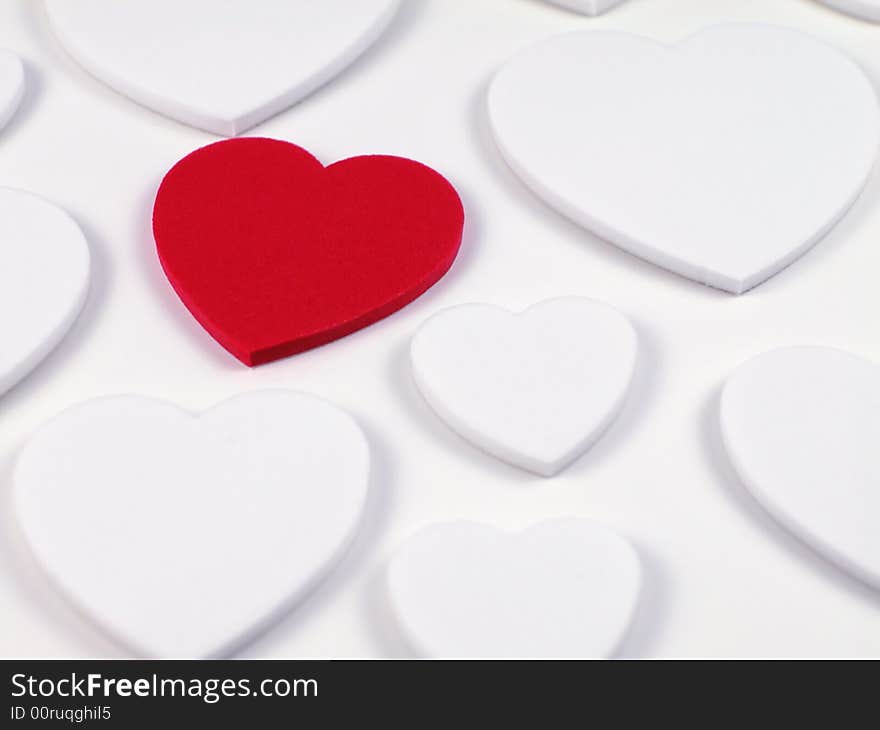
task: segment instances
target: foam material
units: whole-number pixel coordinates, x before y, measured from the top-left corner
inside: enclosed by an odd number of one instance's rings
[[[579,13],[584,15],[593,16],[599,15],[603,13],[622,2],[624,0],[546,0],[550,3]]]
[[[859,18],[875,22],[880,22],[880,0],[820,0],[818,1],[832,8]]]
[[[641,572],[639,557],[631,545],[611,530],[586,520],[570,518],[544,521],[520,533],[507,533],[479,523],[459,521],[436,524],[423,529],[401,546],[391,560],[387,575],[390,604],[402,635],[415,653],[429,657],[496,658],[608,657],[618,648],[632,620],[640,594]]]
[[[739,367],[727,382],[722,393],[720,417],[723,440],[733,466],[747,489],[777,520],[834,563],[880,590],[880,398],[880,366],[840,350],[815,347],[794,347],[767,352]]]
[[[736,293],[746,291],[783,269],[821,239],[852,205],[865,184],[880,146],[880,108],[871,82],[855,63],[834,48],[798,32],[761,25],[721,25],[704,30],[674,46],[618,32],[577,32],[554,37],[519,53],[502,68],[489,87],[489,114],[495,139],[510,166],[539,196],[568,217],[629,252],[696,281]]]
[[[192,314],[219,343],[247,365],[255,365],[321,345],[366,326],[403,307],[433,285],[451,266],[461,242],[464,214],[457,192],[442,176],[422,164],[398,157],[368,156],[348,159],[325,167],[305,150],[286,142],[255,138],[219,142],[191,153],[172,168],[160,185],[152,217],[158,254],[169,281]]]
[[[80,313],[87,296],[89,285],[90,258],[87,242],[81,230],[70,216],[58,207],[31,193],[0,187],[0,395],[23,378],[52,351],[68,331]]]
[[[338,74],[379,38],[396,12],[400,0],[208,0],[76,0],[45,0],[46,13],[54,33],[73,58],[94,76],[136,102],[192,126],[223,135],[235,135],[284,110]]]
[[[454,430],[479,447],[505,461],[544,476],[552,476],[570,464],[596,441],[620,410],[634,373],[637,353],[637,335],[629,321],[612,307],[580,297],[567,297],[540,302],[519,315],[486,304],[471,304],[450,308],[431,317],[419,330],[411,344],[411,363],[415,381],[428,403]]]
[[[25,87],[25,79],[23,65],[19,57],[8,51],[0,49],[0,129],[2,129],[11,118],[17,109],[24,95]]]
[[[352,417],[318,398],[286,391],[260,391],[237,396],[196,417],[167,403],[130,395],[90,401],[63,412],[34,435],[21,452],[13,474],[13,505],[27,542],[49,577],[83,613],[131,651],[155,657],[226,656],[281,616],[328,572],[348,545],[361,518],[368,489],[369,455],[367,441]]]

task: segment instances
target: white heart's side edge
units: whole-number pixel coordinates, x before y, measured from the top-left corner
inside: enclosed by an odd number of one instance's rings
[[[329,576],[350,550],[359,533],[369,498],[372,475],[372,458],[368,440],[356,419],[345,410],[323,398],[301,391],[277,389],[244,392],[225,399],[205,410],[196,412],[186,410],[162,399],[143,396],[105,396],[92,399],[68,407],[43,424],[42,429],[71,412],[87,407],[97,402],[131,397],[174,408],[185,418],[198,421],[227,405],[256,394],[277,394],[307,399],[333,410],[346,418],[357,435],[365,457],[366,474],[359,506],[349,528],[332,553],[327,555],[315,569],[311,576],[272,610],[247,626],[224,643],[196,656],[165,651],[165,648],[142,646],[115,632],[83,605],[81,598],[67,588],[30,540],[21,503],[21,489],[17,475],[40,429],[21,447],[14,460],[12,470],[12,487],[10,499],[19,540],[53,590],[71,607],[78,616],[119,647],[135,652],[140,657],[152,659],[222,659],[231,657],[265,632],[276,625],[309,597]]]
[[[493,108],[493,89],[497,80],[502,77],[508,64],[518,58],[518,52],[506,60],[491,79],[486,99],[487,114],[494,144],[508,167],[541,201],[574,223],[624,251],[672,273],[693,281],[737,295],[743,294],[782,271],[806,253],[830,233],[846,215],[862,194],[876,165],[880,149],[875,150],[874,163],[846,203],[809,239],[778,261],[743,278],[735,278],[719,271],[710,271],[692,265],[689,261],[675,257],[670,252],[653,248],[649,243],[634,239],[606,224],[563,198],[544,184],[517,160],[517,156],[503,141]],[[717,25],[707,27],[676,42],[659,44],[668,49],[674,49],[700,34],[723,26]],[[532,44],[533,48],[547,42],[552,38]],[[643,36],[632,35],[642,40],[651,40]],[[567,35],[574,35],[585,31],[572,31]],[[527,52],[532,48],[528,46],[519,53]],[[842,53],[829,44],[830,49]],[[874,86],[866,74],[866,80]],[[877,107],[880,112],[880,99]]]
[[[830,8],[842,13],[876,23],[880,23],[880,3],[876,2],[872,4],[864,2],[860,0],[819,0],[819,2]]]
[[[11,389],[26,377],[60,344],[80,315],[87,300],[90,287],[90,279],[91,261],[87,239],[78,224],[68,212],[37,194],[10,188],[0,188],[0,194],[6,191],[21,195],[26,195],[52,209],[54,213],[68,222],[71,229],[78,233],[77,244],[86,263],[86,273],[76,297],[72,300],[65,316],[59,320],[50,336],[43,340],[37,348],[23,354],[17,365],[5,373],[0,373],[0,396]]]
[[[0,98],[0,131],[11,120],[21,103],[24,97],[26,87],[24,66],[20,58],[11,52],[0,49],[0,64],[7,64],[16,79],[13,87],[11,96],[4,100]]]
[[[865,364],[876,365],[865,359],[842,349],[803,345],[771,349],[753,357],[740,364],[725,381],[719,397],[717,415],[720,441],[729,464],[736,478],[763,512],[778,525],[820,558],[842,572],[875,589],[880,591],[880,576],[859,565],[839,550],[832,542],[817,534],[812,525],[806,524],[776,499],[773,493],[762,486],[762,480],[756,477],[752,469],[741,457],[739,445],[732,442],[728,434],[730,430],[727,424],[729,418],[729,386],[735,383],[739,372],[766,356],[783,351],[802,350],[806,351],[825,350],[857,360]]]
[[[627,237],[576,207],[566,203],[517,163],[512,154],[498,140],[498,148],[510,168],[529,189],[564,217],[620,249],[664,270],[692,281],[736,295],[744,294],[785,269],[805,254],[830,233],[846,215],[859,198],[867,182],[867,178],[851,200],[821,229],[810,239],[772,266],[755,273],[742,280],[730,277],[719,272],[709,272],[703,269],[694,267],[688,262],[681,259],[673,259],[669,254],[655,250],[634,239]]]
[[[624,0],[547,0],[549,3],[583,15],[592,16],[597,16],[606,12],[622,2]]]
[[[633,357],[629,365],[626,385],[618,395],[615,403],[598,426],[577,443],[551,461],[545,461],[533,456],[520,454],[509,449],[505,444],[497,442],[489,435],[473,429],[445,405],[444,400],[435,393],[428,382],[420,374],[420,369],[414,363],[414,350],[417,346],[419,335],[432,318],[450,311],[474,306],[474,303],[458,305],[442,310],[423,322],[411,341],[409,351],[411,372],[417,388],[428,405],[443,422],[462,438],[491,456],[511,465],[545,478],[553,477],[569,467],[589,450],[607,431],[619,415],[628,398],[634,378],[639,356],[638,333],[630,320],[618,310],[611,306],[594,300],[588,300],[593,304],[618,317],[621,324],[625,326],[631,334],[633,343]],[[492,307],[500,312],[515,317],[525,315],[533,309],[566,298],[561,297],[539,301],[523,310],[516,312],[500,307]],[[475,306],[490,306],[482,303]]]
[[[286,110],[327,84],[349,66],[381,37],[396,15],[402,0],[392,0],[389,10],[359,37],[357,42],[338,55],[332,64],[327,65],[305,82],[268,100],[259,107],[234,118],[222,118],[208,114],[203,110],[175,101],[169,102],[145,89],[132,88],[127,80],[115,76],[90,58],[87,50],[80,47],[52,18],[51,12],[47,12],[51,29],[62,46],[74,61],[98,81],[137,104],[171,119],[219,136],[234,137]]]
[[[642,599],[644,566],[638,551],[630,541],[614,530],[594,520],[574,517],[560,517],[539,521],[521,530],[504,530],[481,521],[462,519],[435,523],[424,526],[411,535],[398,546],[387,564],[384,573],[384,585],[386,598],[394,624],[408,649],[417,657],[428,658],[489,658],[466,656],[448,655],[439,647],[433,647],[419,637],[419,631],[401,608],[398,600],[400,577],[399,563],[411,544],[428,536],[433,532],[461,526],[489,533],[503,540],[514,540],[545,530],[553,530],[557,525],[575,524],[601,533],[615,544],[626,558],[633,583],[632,596],[627,610],[620,620],[620,628],[595,656],[599,658],[612,657],[619,650],[632,628]],[[526,659],[534,657],[518,657]]]

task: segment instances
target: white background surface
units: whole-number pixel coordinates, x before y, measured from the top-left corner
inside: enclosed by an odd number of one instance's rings
[[[304,102],[251,131],[303,144],[325,162],[366,152],[406,155],[436,167],[458,186],[468,215],[461,256],[445,279],[407,309],[340,342],[250,371],[223,352],[186,312],[161,274],[150,232],[150,205],[161,175],[185,153],[216,139],[138,107],[93,80],[72,63],[51,37],[37,0],[0,0],[0,45],[19,53],[26,62],[29,87],[24,105],[0,137],[0,184],[36,191],[70,210],[89,237],[94,265],[93,287],[83,316],[56,352],[25,381],[0,399],[0,448],[3,507],[0,537],[0,655],[119,657],[119,653],[54,594],[23,552],[8,513],[8,461],[35,427],[61,409],[92,396],[141,392],[199,410],[243,390],[282,386],[314,392],[350,410],[368,432],[375,463],[369,513],[352,553],[308,601],[244,652],[245,656],[399,656],[406,652],[387,617],[381,573],[393,548],[420,526],[441,519],[468,518],[516,528],[544,518],[572,515],[598,519],[629,537],[641,551],[648,574],[644,600],[622,654],[629,656],[851,656],[880,654],[880,595],[828,566],[764,515],[733,478],[717,443],[717,398],[721,382],[739,362],[774,346],[803,343],[839,346],[879,361],[880,174],[875,173],[864,196],[830,236],[791,267],[740,299],[698,285],[628,256],[563,219],[531,195],[503,164],[486,131],[485,88],[492,73],[513,51],[556,32],[587,27],[625,30],[672,41],[707,25],[728,20],[766,21],[806,30],[851,52],[880,87],[880,26],[838,14],[810,0],[629,0],[599,19],[582,17],[535,0],[407,0],[386,36],[348,71]],[[614,304],[634,319],[641,337],[643,359],[631,398],[617,423],[583,459],[554,480],[542,480],[484,455],[459,439],[428,410],[413,386],[407,364],[407,343],[420,322],[442,307],[478,300],[518,309],[548,296],[582,294]]]

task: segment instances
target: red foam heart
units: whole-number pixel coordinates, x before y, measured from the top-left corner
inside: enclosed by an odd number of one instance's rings
[[[411,160],[388,156],[358,156],[325,167],[306,150],[284,141],[258,138],[240,138],[213,143],[184,157],[166,174],[159,188],[153,211],[153,229],[159,258],[170,283],[191,313],[222,346],[247,365],[256,365],[310,349],[358,330],[407,305],[440,279],[450,267],[460,247],[464,216],[461,200],[452,185],[432,169]]]

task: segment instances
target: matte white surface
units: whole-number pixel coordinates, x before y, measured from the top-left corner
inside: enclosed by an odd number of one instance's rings
[[[479,523],[460,521],[437,524],[423,529],[398,548],[389,565],[387,580],[391,607],[402,635],[417,654],[430,657],[494,658],[499,657],[564,658],[571,657],[607,657],[615,651],[630,625],[640,595],[641,573],[638,555],[628,542],[601,525],[584,520],[560,519],[543,522],[518,533],[507,533]]]
[[[352,551],[305,604],[241,652],[246,657],[405,656],[384,609],[383,571],[393,550],[423,525],[445,520],[474,520],[513,530],[565,514],[596,520],[633,540],[643,561],[646,611],[620,649],[623,656],[880,656],[877,591],[867,591],[788,535],[725,473],[727,457],[716,442],[720,385],[737,364],[770,348],[811,342],[848,349],[880,363],[876,313],[880,310],[880,173],[827,241],[749,294],[738,298],[699,286],[620,251],[562,217],[529,192],[498,155],[485,119],[486,83],[516,50],[558,33],[580,29],[624,30],[671,43],[721,20],[763,21],[792,26],[846,49],[880,82],[879,28],[803,0],[631,0],[594,19],[569,13],[539,0],[408,0],[374,50],[318,93],[261,126],[258,133],[295,141],[328,161],[371,151],[412,157],[435,167],[459,187],[468,216],[461,255],[445,278],[406,309],[343,340],[248,372],[225,357],[186,311],[163,277],[150,231],[151,200],[162,174],[181,157],[214,137],[165,119],[124,99],[90,77],[59,47],[34,0],[0,1],[0,46],[14,50],[37,75],[19,112],[0,136],[0,184],[37,191],[71,211],[88,235],[93,261],[92,292],[75,327],[43,365],[0,400],[0,459],[9,459],[39,426],[63,408],[95,396],[131,392],[162,398],[196,413],[244,390],[287,387],[317,393],[351,412],[369,436],[374,467],[368,510]],[[412,382],[408,350],[415,331],[432,313],[476,300],[519,311],[538,301],[572,293],[610,303],[633,319],[640,336],[640,361],[630,395],[617,421],[583,458],[549,482],[479,453],[436,418]],[[3,656],[125,656],[56,598],[18,552],[20,545],[6,525],[9,477],[0,461],[0,650]]]
[[[350,416],[325,401],[295,392],[265,391],[232,398],[197,417],[161,401],[131,396],[98,399],[67,410],[38,431],[21,452],[14,471],[15,510],[29,547],[52,580],[89,618],[130,649],[152,656],[201,657],[227,654],[303,597],[330,568],[348,545],[360,520],[368,489],[369,449],[361,430]]]
[[[820,552],[849,572],[880,589],[880,366],[835,348],[782,348],[758,356],[738,368],[725,384],[721,401],[721,428],[725,446],[737,473],[756,499],[775,517]]]
[[[546,1],[561,7],[589,16],[595,16],[605,12],[621,2],[623,0],[546,0]]]
[[[20,59],[15,54],[0,48],[0,130],[4,127],[18,107],[24,94],[25,86],[24,69]]]
[[[552,476],[570,464],[596,441],[620,410],[635,369],[637,352],[637,334],[625,316],[607,305],[581,297],[567,297],[537,303],[518,315],[492,305],[474,304],[457,306],[434,315],[418,330],[409,349],[413,375],[420,391],[437,414],[462,436],[502,460],[544,476]]]
[[[0,188],[0,396],[24,377],[59,343],[80,313],[88,292],[90,263],[88,246],[82,231],[65,211],[33,194],[7,188]]]
[[[397,8],[399,0],[185,0],[74,0],[44,0],[52,28],[71,56],[93,75],[133,100],[179,121],[222,135],[236,135],[292,105],[341,72],[382,34]]]
[[[814,245],[849,208],[865,184],[880,145],[880,108],[870,81],[853,61],[824,43],[792,31],[767,26],[731,25],[709,28],[669,48],[651,39],[614,33],[574,32],[546,40],[514,56],[495,77],[489,91],[488,107],[495,138],[508,163],[539,196],[568,217],[637,256],[702,283],[740,294],[772,276]]]
[[[876,22],[880,22],[880,0],[818,0],[830,7],[857,17]]]

